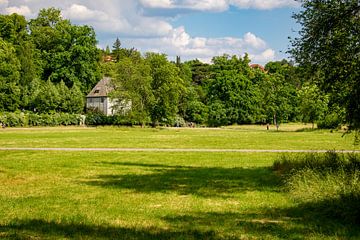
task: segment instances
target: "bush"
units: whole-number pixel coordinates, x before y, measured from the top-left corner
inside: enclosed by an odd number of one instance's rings
[[[317,124],[318,128],[323,129],[335,129],[342,125],[342,120],[337,113],[333,113],[326,115],[323,119],[317,122]]]
[[[284,187],[300,204],[312,209],[318,213],[326,217],[340,218],[345,221],[356,223],[360,223],[360,156],[355,154],[346,155],[329,152],[325,154],[288,155],[282,156],[280,160],[276,161],[273,166],[274,170],[281,174],[285,184]]]
[[[35,126],[57,126],[64,125],[62,126],[73,125],[79,125],[80,121],[80,114],[61,113],[45,114],[46,113],[39,114],[31,112],[22,112],[6,113],[0,113],[0,122],[5,124],[7,126],[12,127]]]

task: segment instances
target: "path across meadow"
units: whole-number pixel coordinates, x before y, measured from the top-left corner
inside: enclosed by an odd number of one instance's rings
[[[125,152],[229,152],[250,153],[324,153],[330,150],[305,150],[283,149],[224,149],[212,149],[190,148],[36,148],[6,147],[4,148],[0,148],[0,151],[98,151],[102,152],[103,151],[110,152],[108,151]],[[360,153],[360,150],[334,150],[335,152],[340,153]]]

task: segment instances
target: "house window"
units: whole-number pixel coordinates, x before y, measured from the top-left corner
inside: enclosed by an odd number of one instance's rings
[[[93,102],[93,99],[91,98],[88,99],[90,104],[91,103]]]
[[[104,103],[105,98],[103,97],[101,97],[101,103]]]
[[[99,93],[99,90],[97,89],[93,92],[95,93]]]

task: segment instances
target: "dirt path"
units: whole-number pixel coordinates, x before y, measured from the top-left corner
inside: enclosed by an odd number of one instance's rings
[[[1,147],[0,151],[98,151],[129,152],[228,152],[251,153],[324,153],[329,150],[297,150],[283,149],[279,150],[275,149],[196,149],[168,148],[170,149],[162,148],[30,148],[26,147],[22,148],[16,147],[13,148],[9,147]],[[360,153],[360,150],[335,150],[336,152],[343,153]]]

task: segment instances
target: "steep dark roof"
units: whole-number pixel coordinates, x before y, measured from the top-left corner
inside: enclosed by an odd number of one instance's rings
[[[107,77],[105,77],[99,81],[96,85],[86,97],[107,97],[109,93],[113,90],[113,87],[111,83],[111,78]]]

